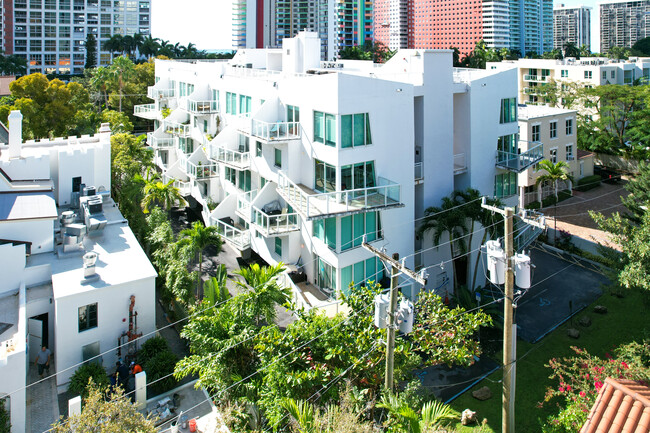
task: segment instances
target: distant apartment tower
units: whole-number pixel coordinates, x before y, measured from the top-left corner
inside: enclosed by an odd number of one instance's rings
[[[613,47],[630,47],[638,40],[650,36],[650,20],[647,18],[650,13],[650,0],[638,0],[636,1],[628,1],[604,3],[600,5],[600,46],[601,52],[606,53]]]
[[[376,0],[374,4],[374,34],[375,42],[379,42],[392,50],[400,49],[404,49],[408,47],[408,31],[409,33],[408,20],[409,0]]]
[[[409,48],[429,48],[440,49],[454,47],[459,49],[462,54],[468,54],[473,50],[477,41],[483,39],[489,47],[515,49],[524,54],[529,51],[540,53],[552,49],[552,0],[452,0],[441,2],[432,2],[428,0],[409,0],[408,17],[408,44]]]
[[[262,48],[275,46],[276,0],[233,0],[233,13],[232,17],[233,45],[233,49],[256,48]]]
[[[82,74],[86,61],[85,41],[89,34],[94,35],[98,43],[96,64],[107,65],[112,61],[111,53],[102,49],[103,42],[115,34],[128,35],[138,34],[150,35],[151,0],[128,0],[124,1],[98,0],[2,0],[2,48],[5,54],[15,54],[25,58],[28,65],[28,73],[41,72],[45,73]]]
[[[565,7],[563,3],[553,10],[553,49],[563,49],[567,43],[571,43],[578,47],[585,45],[589,47],[591,44],[590,35],[591,23],[590,16],[592,8],[587,6],[569,7]]]

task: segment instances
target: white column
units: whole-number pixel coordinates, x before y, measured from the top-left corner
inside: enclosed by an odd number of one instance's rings
[[[82,405],[82,401],[80,396],[76,396],[68,401],[68,416],[70,417],[81,414]]]
[[[135,375],[135,404],[136,408],[141,409],[145,407],[147,398],[146,393],[146,383],[147,385],[146,376],[146,372],[142,371]]]

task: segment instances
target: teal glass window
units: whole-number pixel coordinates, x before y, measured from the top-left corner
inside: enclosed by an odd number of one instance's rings
[[[236,107],[237,101],[236,96],[238,96],[234,93],[228,92],[226,94],[226,113],[229,114],[236,114]]]
[[[329,248],[335,250],[337,242],[336,235],[336,218],[327,218],[327,219],[314,220],[314,236],[322,241],[327,244]]]
[[[366,235],[367,241],[370,242],[381,238],[381,233],[380,212],[368,212],[370,213],[357,214],[341,218],[341,252],[361,245],[363,241],[363,236]]]
[[[341,167],[341,190],[362,189],[376,186],[375,172],[374,167],[374,161],[368,161],[351,165],[346,165]]]
[[[498,149],[498,161],[501,162],[510,159],[513,155],[517,154],[517,134],[511,134],[506,136],[502,136],[498,138],[497,151]]]
[[[500,198],[506,197],[517,194],[517,173],[509,173],[499,174],[495,176],[495,187],[494,196]]]
[[[258,141],[256,141],[256,155],[257,157],[261,157],[262,155],[262,143]]]
[[[239,174],[239,183],[238,187],[244,191],[245,192],[249,192],[251,189],[251,171],[249,170],[243,170],[238,172]]]
[[[248,115],[250,114],[251,110],[252,98],[249,96],[243,95],[239,95],[239,114]]]
[[[299,107],[290,105],[289,105],[287,107],[287,121],[290,122],[300,122],[300,116]]]
[[[317,284],[319,288],[324,289],[328,291],[334,292],[336,288],[336,269],[331,265],[325,261],[318,257],[317,262]]]
[[[275,167],[280,168],[282,167],[282,154],[281,150],[276,148],[275,150],[274,148],[274,163]]]
[[[275,249],[274,247],[275,252],[278,256],[282,257],[282,240],[280,237],[276,237],[275,240]]]
[[[335,191],[336,187],[336,169],[335,167],[324,162],[319,160],[315,160],[314,190],[321,193]]]
[[[336,146],[336,120],[334,115],[315,111],[314,114],[314,141],[316,142],[323,143],[329,146]]]
[[[501,124],[506,123],[517,122],[517,103],[516,98],[506,98],[501,100],[500,121]]]
[[[354,264],[341,269],[341,291],[347,295],[350,293],[350,286],[351,284],[356,286],[365,284],[370,281],[374,281],[377,282],[383,278],[384,270],[382,263],[377,258],[373,257],[363,261],[358,262]]]
[[[341,116],[341,145],[343,148],[347,148],[371,144],[371,138],[369,120],[369,113],[360,113],[362,114],[345,115]]]

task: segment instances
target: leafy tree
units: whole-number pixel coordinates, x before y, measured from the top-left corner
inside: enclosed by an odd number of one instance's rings
[[[11,430],[10,414],[6,407],[6,398],[2,398],[0,401],[0,431],[6,432],[10,432]]]
[[[588,46],[584,44],[580,46],[580,56],[583,57],[591,57],[592,55],[592,53],[589,46]]]
[[[101,121],[109,123],[111,130],[113,134],[120,133],[129,133],[133,131],[133,125],[127,115],[113,110],[106,110],[101,113]]]
[[[390,59],[396,52],[391,50],[386,47],[386,46],[379,42],[373,43],[369,41],[366,41],[363,46],[359,46],[345,47],[339,51],[339,58],[343,59],[358,60],[371,60],[376,63],[384,63]]]
[[[142,366],[147,375],[148,388],[155,393],[159,394],[171,390],[176,386],[177,382],[172,373],[174,372],[175,366],[178,360],[177,356],[168,348],[157,352],[150,357],[145,359]]]
[[[569,182],[573,182],[573,178],[569,173],[570,166],[564,161],[559,161],[555,163],[548,160],[543,160],[538,163],[536,171],[544,171],[545,173],[539,176],[536,180],[535,187],[540,188],[545,184],[552,184],[554,188],[555,200],[554,207],[555,211],[554,222],[554,237],[557,230],[557,203],[559,200],[558,190],[560,181]]]
[[[543,53],[542,56],[543,59],[552,59],[561,60],[564,58],[560,49],[554,49],[550,51]]]
[[[100,389],[104,389],[109,386],[110,383],[106,372],[103,366],[98,361],[82,364],[73,374],[68,385],[68,392],[75,396],[80,395],[84,399],[88,396],[89,388],[89,383]]]
[[[607,57],[613,59],[617,59],[626,60],[630,55],[630,51],[628,48],[615,46],[610,48],[607,54]]]
[[[427,402],[422,407],[419,413],[399,398],[393,394],[384,394],[381,401],[377,405],[377,407],[386,409],[393,418],[397,419],[399,432],[420,433],[427,433],[432,431],[431,428],[440,428],[458,418],[456,412],[448,405],[436,400]]]
[[[94,68],[97,64],[97,41],[94,35],[90,33],[87,36],[85,43],[86,53],[86,59],[85,68],[88,69]]]
[[[124,46],[122,41],[123,37],[121,34],[115,34],[103,43],[103,49],[110,52],[112,57],[116,53],[121,52],[119,53],[124,53]]]
[[[644,56],[650,56],[650,37],[646,37],[638,40],[632,46],[631,50],[635,55]]]
[[[50,431],[54,433],[72,433],[81,431],[103,433],[128,432],[153,433],[157,431],[154,424],[154,420],[147,418],[141,414],[119,388],[112,391],[105,391],[94,385],[90,385],[87,398],[83,402],[81,414],[62,419],[55,423]]]
[[[225,263],[217,266],[215,272],[216,276],[209,279],[204,285],[204,298],[208,303],[208,304],[213,306],[226,301],[231,297],[227,287],[227,271]]]
[[[580,50],[575,44],[571,42],[567,42],[564,46],[564,57],[573,57],[577,59],[579,59],[581,54]]]
[[[116,106],[118,107],[118,111],[122,112],[122,103],[127,85],[135,76],[135,66],[129,58],[124,56],[121,56],[114,59],[112,63],[108,68],[109,82],[113,91],[109,99],[109,105]]]
[[[630,219],[637,224],[641,223],[642,218],[646,211],[643,207],[650,207],[650,164],[643,161],[639,161],[639,173],[625,185],[625,189],[631,194],[621,198],[622,202],[632,215],[624,214],[624,216]]]
[[[0,55],[0,75],[11,75],[22,76],[26,74],[27,70],[27,60],[17,55]]]
[[[186,248],[198,256],[199,273],[198,273],[196,294],[197,298],[200,294],[202,279],[203,251],[209,246],[213,246],[217,252],[221,251],[223,241],[219,235],[215,226],[205,226],[199,221],[195,221],[190,229],[182,230],[180,234],[179,245]]]
[[[148,172],[148,178],[141,178],[144,185],[144,196],[141,204],[144,214],[149,213],[151,208],[154,206],[159,206],[166,210],[171,210],[172,207],[179,203],[182,205],[186,204],[185,200],[177,187],[174,186],[174,178],[165,183],[163,183],[157,175],[150,178],[150,172]]]
[[[281,262],[274,266],[266,266],[262,267],[255,263],[251,264],[248,268],[243,268],[235,272],[243,278],[245,282],[237,281],[237,285],[243,288],[251,290],[250,297],[250,302],[241,303],[243,307],[252,309],[252,314],[255,319],[256,325],[259,325],[262,319],[268,324],[273,323],[277,314],[275,308],[276,305],[283,305],[291,299],[291,290],[280,286],[277,281],[278,276],[284,271],[284,266]]]

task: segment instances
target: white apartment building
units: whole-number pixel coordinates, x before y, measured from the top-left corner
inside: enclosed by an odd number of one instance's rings
[[[563,50],[567,43],[571,43],[579,49],[582,45],[591,46],[591,7],[582,5],[575,7],[566,7],[563,3],[554,8],[553,13],[553,48]]]
[[[454,70],[451,50],[401,50],[386,64],[378,65],[363,61],[319,62],[320,42],[315,33],[301,32],[296,38],[283,40],[283,49],[240,50],[233,60],[220,62],[156,61],[156,84],[148,92],[154,103],[134,108],[136,115],[155,120],[155,130],[147,139],[156,152],[156,160],[167,178],[177,180],[176,186],[196,201],[206,224],[217,225],[227,243],[244,253],[251,249],[272,265],[282,261],[292,270],[302,270],[307,282],[290,283],[296,294],[307,298],[307,306],[316,306],[313,287],[333,297],[351,283],[383,279],[383,264],[361,246],[364,236],[369,243],[400,254],[411,268],[427,267],[449,259],[448,248],[431,249],[431,235],[419,240],[414,236],[416,219],[454,190],[472,186],[487,195],[495,194],[495,179],[511,178],[539,159],[517,154],[516,90],[515,71]],[[431,270],[430,288],[448,290],[450,268]],[[497,191],[516,205],[516,188]],[[160,113],[164,106],[173,111],[163,120]]]
[[[650,20],[648,16],[650,13],[650,0],[620,0],[600,3],[600,49],[602,53],[607,53],[611,47],[617,47],[630,48],[636,41],[650,36]]]
[[[150,34],[151,8],[152,0],[3,0],[2,11],[3,36],[2,41],[4,53],[20,55],[27,60],[28,73],[40,72],[44,73],[79,74],[83,73],[86,57],[86,39],[89,34],[94,35],[97,41],[97,65],[106,66],[112,62],[111,53],[103,49],[103,43],[115,34],[128,35],[139,33],[146,36]]]
[[[56,384],[59,392],[64,391],[77,365],[106,351],[99,359],[105,367],[110,367],[136,345],[135,337],[155,330],[155,271],[109,194],[111,185],[110,154],[110,130],[105,123],[97,135],[21,142],[22,115],[16,111],[9,115],[9,144],[0,146],[0,260],[3,278],[0,284],[0,312],[3,332],[0,337],[0,397],[10,395],[12,432],[24,432],[26,402],[24,389],[37,352],[44,344],[53,352],[50,374],[56,373]],[[128,343],[120,351],[114,350],[119,342]]]
[[[562,60],[544,59],[521,59],[514,61],[488,62],[486,69],[498,71],[512,69],[516,69],[518,77],[519,103],[524,104],[546,104],[544,97],[544,85],[552,81],[560,83],[578,83],[585,86],[596,86],[610,84],[633,84],[638,78],[650,78],[650,58],[637,58],[633,57],[628,60],[618,60],[596,57],[576,59],[568,58]]]
[[[569,166],[568,172],[576,182],[585,177],[593,175],[593,154],[577,149],[577,111],[544,106],[519,105],[519,124],[520,136],[527,142],[540,142],[543,146],[543,158],[554,163],[565,161]],[[544,174],[544,170],[536,171],[536,167],[532,166],[518,175],[520,207],[523,207],[535,201],[541,202],[545,198],[554,194],[554,189],[551,185],[544,187],[535,185],[538,177]],[[559,186],[558,190],[571,189],[571,182]],[[529,148],[520,146],[520,151],[525,152]]]

